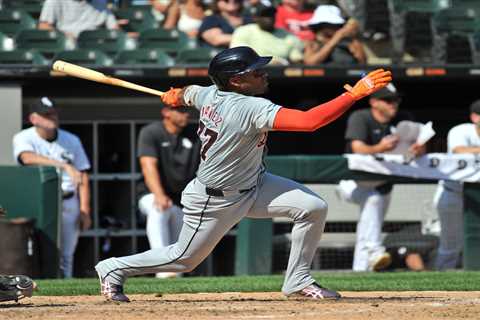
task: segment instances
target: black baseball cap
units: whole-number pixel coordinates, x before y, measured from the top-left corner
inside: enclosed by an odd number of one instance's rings
[[[30,104],[30,113],[46,114],[56,110],[54,103],[47,97],[41,97]]]
[[[475,113],[480,115],[480,100],[477,100],[473,102],[470,107],[470,111],[471,113]]]
[[[398,91],[394,85],[390,83],[385,87],[376,92],[371,95],[372,98],[390,100],[400,100],[401,96]]]

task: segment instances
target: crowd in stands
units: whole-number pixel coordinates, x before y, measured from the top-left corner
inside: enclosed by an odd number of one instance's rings
[[[191,59],[176,61],[182,63],[207,63],[215,53],[222,49],[247,44],[263,55],[271,55],[275,57],[274,63],[315,65],[324,64],[383,64],[414,61],[449,63],[477,63],[480,57],[476,49],[480,47],[479,42],[480,10],[469,0],[431,1],[365,0],[220,0],[14,0],[0,1],[0,63],[23,63],[26,57],[30,57],[30,63],[46,63],[62,51],[84,51],[77,54],[62,54],[72,58],[78,55],[79,63],[104,64],[120,63],[118,58],[122,51],[137,51],[128,62],[147,63],[159,63],[162,51],[174,59],[181,51],[202,48],[197,54],[183,54]]]

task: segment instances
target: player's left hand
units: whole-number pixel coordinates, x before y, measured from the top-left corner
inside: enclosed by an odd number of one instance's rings
[[[364,77],[360,80],[352,87],[347,84],[343,86],[356,101],[375,92],[379,90],[388,85],[392,81],[391,72],[380,69],[376,69]]]
[[[161,97],[162,102],[168,106],[171,107],[178,107],[183,106],[182,89],[180,88],[170,88],[170,90],[166,91]]]
[[[83,212],[80,213],[79,221],[81,230],[84,231],[90,229],[92,222],[90,214]]]
[[[409,148],[408,152],[414,156],[414,157],[418,157],[424,155],[426,152],[426,147],[424,144],[420,144],[414,143]]]

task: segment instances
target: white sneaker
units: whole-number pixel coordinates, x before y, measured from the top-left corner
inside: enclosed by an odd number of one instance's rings
[[[369,261],[369,271],[380,271],[386,268],[391,265],[392,260],[391,256],[388,252],[384,252],[380,254],[375,256],[371,259]]]
[[[158,272],[160,273],[156,273],[155,277],[157,278],[164,279],[171,278],[175,278],[177,277],[177,273],[173,272]]]
[[[306,298],[315,299],[337,299],[341,298],[341,296],[338,292],[324,288],[316,283],[314,283],[301,290],[290,295],[288,296],[301,296]]]

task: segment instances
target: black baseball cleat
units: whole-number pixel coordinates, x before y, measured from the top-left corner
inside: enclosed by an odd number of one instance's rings
[[[341,296],[338,292],[331,290],[325,288],[316,283],[314,283],[301,290],[290,295],[288,296],[291,297],[302,297],[312,299],[337,299],[341,298]]]
[[[113,284],[111,283],[107,280],[102,280],[101,276],[99,274],[101,290],[101,294],[109,301],[124,302],[130,302],[130,300],[123,292],[123,286],[121,285]]]

